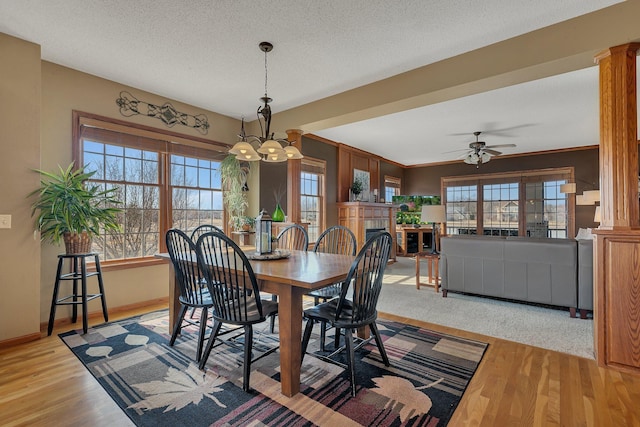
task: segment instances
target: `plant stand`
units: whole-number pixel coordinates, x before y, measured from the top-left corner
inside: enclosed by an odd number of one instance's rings
[[[87,302],[97,298],[101,298],[103,314],[105,322],[109,321],[106,303],[104,296],[104,290],[99,258],[97,253],[85,253],[83,254],[64,254],[58,255],[59,260],[57,270],[51,306],[48,328],[48,336],[52,333],[55,318],[56,308],[59,305],[72,305],[72,321],[74,324],[77,320],[77,306],[82,305],[83,332],[87,334]],[[58,299],[59,288],[60,282],[66,280],[73,281],[72,295]],[[99,293],[93,294],[87,294],[87,277],[97,276],[99,289]],[[86,266],[86,258],[94,256],[96,271],[88,273]],[[70,273],[62,273],[62,269],[66,258],[71,261]],[[80,294],[78,291],[78,283],[80,281],[81,285]]]

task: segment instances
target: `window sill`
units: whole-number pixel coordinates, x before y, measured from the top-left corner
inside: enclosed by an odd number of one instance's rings
[[[117,260],[101,261],[100,263],[102,272],[122,270],[133,268],[147,267],[169,263],[169,259],[160,259],[152,257],[147,257],[143,258],[139,258],[124,260]],[[94,263],[87,263],[88,267],[91,271],[95,271]]]

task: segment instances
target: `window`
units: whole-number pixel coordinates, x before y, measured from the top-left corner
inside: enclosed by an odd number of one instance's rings
[[[96,171],[89,182],[107,188],[116,188],[121,210],[120,216],[121,233],[103,233],[94,239],[93,248],[106,263],[150,259],[156,253],[165,251],[164,236],[168,228],[174,227],[189,231],[203,223],[224,226],[224,216],[219,166],[224,154],[216,150],[210,150],[195,146],[199,142],[173,135],[151,132],[124,123],[114,124],[112,119],[103,122],[74,112],[76,142],[74,155],[76,162],[85,165],[87,171]]]
[[[559,181],[531,182],[526,183],[526,235],[533,237],[543,237],[568,238],[567,227],[568,229],[567,210],[567,195],[560,192],[560,185],[565,184],[564,180]]]
[[[223,204],[221,185],[221,176],[219,170],[220,162],[188,156],[171,155],[171,165],[172,211],[173,227],[191,231],[201,224],[212,224],[224,230]]]
[[[483,235],[512,236],[517,236],[519,227],[519,207],[518,182],[514,183],[490,184],[483,185]]]
[[[562,238],[573,237],[574,224],[569,213],[573,206],[572,195],[560,193],[560,185],[573,180],[573,167],[486,175],[475,177],[450,177],[442,179],[444,189],[447,218],[447,234],[477,234],[503,236],[517,236]]]
[[[446,226],[447,234],[477,234],[477,186],[473,185],[467,185],[463,186],[451,186],[446,188],[446,205],[447,219]]]
[[[93,242],[93,250],[99,253],[103,260],[133,258],[151,256],[159,251],[158,241],[160,209],[159,152],[131,148],[99,142],[90,137],[83,137],[82,142],[83,163],[88,171],[96,171],[90,182],[105,188],[116,188],[116,198],[122,202],[119,206],[123,211],[120,215],[120,222],[122,226],[122,233],[101,233]]]
[[[326,162],[306,157],[302,159],[301,172],[301,184],[300,188],[301,196],[301,221],[309,223],[308,227],[309,243],[315,242],[324,228],[324,216],[325,208],[324,185],[326,166]]]
[[[384,180],[384,201],[389,204],[393,203],[392,202],[392,197],[400,195],[401,182],[400,178],[385,175]]]

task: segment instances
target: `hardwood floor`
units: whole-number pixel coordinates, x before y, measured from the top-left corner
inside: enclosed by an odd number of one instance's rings
[[[594,361],[512,342],[391,315],[380,315],[382,317],[490,343],[489,348],[448,426],[640,426],[640,377],[609,369],[599,368]],[[37,341],[0,350],[0,425],[7,426],[127,426],[133,424],[56,335],[70,329],[69,324],[55,328],[53,335]],[[161,304],[110,315],[115,320],[166,307]],[[101,322],[100,317],[93,319],[92,324]]]

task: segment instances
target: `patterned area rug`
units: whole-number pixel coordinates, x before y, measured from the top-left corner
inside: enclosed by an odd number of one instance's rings
[[[252,393],[242,392],[242,348],[225,343],[214,348],[208,361],[205,372],[199,370],[195,361],[196,331],[187,329],[172,348],[168,346],[168,312],[162,311],[91,328],[86,335],[73,331],[59,335],[62,339],[137,426],[264,426],[347,426],[351,425],[380,426],[446,426],[488,345],[404,324],[379,320],[378,324],[392,366],[384,367],[374,342],[363,346],[356,354],[357,396],[351,398],[348,374],[340,367],[306,355],[302,366],[301,393],[290,399],[280,394],[279,371],[279,354],[277,350],[252,364],[251,381]],[[268,321],[254,329],[255,352],[277,343],[277,335],[268,334]],[[308,349],[319,349],[319,342],[314,335]],[[332,347],[333,337],[327,336],[327,346]]]

